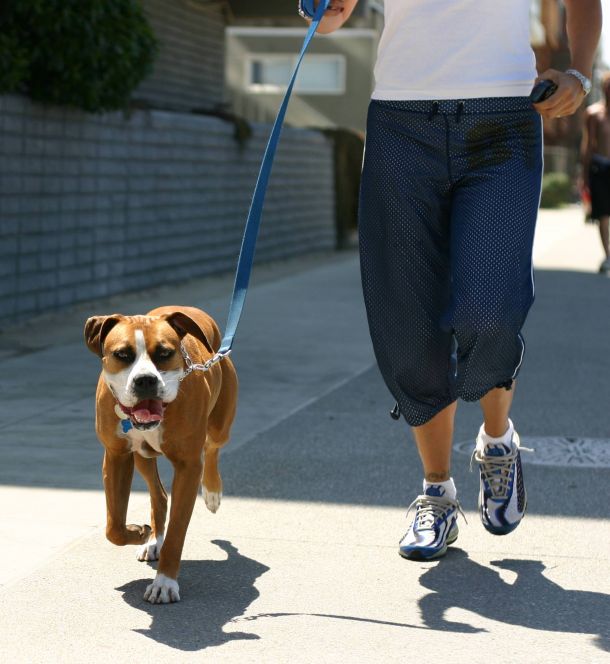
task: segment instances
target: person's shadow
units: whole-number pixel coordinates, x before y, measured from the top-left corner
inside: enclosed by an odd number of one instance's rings
[[[439,564],[425,572],[420,579],[421,586],[434,591],[420,599],[419,606],[424,623],[431,629],[468,633],[485,631],[469,624],[452,622],[445,619],[445,613],[452,607],[464,609],[498,622],[547,631],[582,633],[596,635],[594,642],[600,649],[610,652],[610,595],[589,591],[567,590],[546,578],[542,573],[546,567],[541,561],[507,559],[490,562],[496,567],[514,572],[518,575],[514,584],[506,583],[497,571],[470,560],[465,552],[459,549],[450,549],[445,564]]]
[[[222,644],[232,640],[259,639],[258,635],[245,632],[225,632],[222,627],[245,612],[248,607],[260,595],[254,584],[257,578],[269,570],[268,566],[242,555],[229,541],[213,540],[215,544],[227,553],[227,560],[183,561],[180,570],[181,601],[171,605],[151,605],[143,599],[143,593],[151,579],[142,579],[131,582],[116,589],[123,592],[123,599],[131,606],[146,612],[153,618],[149,629],[137,631],[159,642],[184,651],[195,651]]]

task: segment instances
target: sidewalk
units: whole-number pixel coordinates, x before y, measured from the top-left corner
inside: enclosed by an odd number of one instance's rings
[[[401,662],[426,652],[426,658],[486,664],[501,651],[511,663],[600,662],[610,658],[610,525],[607,502],[610,467],[609,374],[610,280],[594,273],[601,260],[596,228],[584,225],[578,211],[542,212],[535,248],[537,299],[525,329],[527,354],[515,401],[515,421],[524,436],[539,439],[538,453],[524,459],[530,511],[522,526],[508,537],[495,538],[484,532],[476,512],[477,475],[468,471],[468,447],[481,421],[477,405],[462,404],[457,418],[454,474],[469,523],[461,522],[458,544],[440,563],[410,563],[399,558],[395,547],[406,525],[404,513],[421,480],[417,456],[403,423],[394,423],[386,413],[393,405],[374,366],[361,298],[357,258],[353,253],[317,257],[257,269],[233,354],[241,381],[239,420],[221,463],[226,492],[219,514],[211,515],[199,500],[189,528],[180,579],[182,602],[171,606],[150,606],[140,598],[155,569],[136,560],[134,549],[113,547],[104,538],[104,503],[100,473],[102,450],[93,432],[93,395],[99,366],[81,340],[85,317],[98,313],[142,311],[171,301],[202,306],[223,325],[232,275],[100,302],[3,332],[0,337],[3,372],[0,406],[0,531],[5,543],[0,571],[1,619],[4,659],[13,662],[217,662]],[[559,466],[540,465],[547,442],[554,436],[568,449],[563,438],[586,439],[609,467],[588,468],[586,459],[558,458]],[[131,522],[148,521],[148,499],[139,480],[129,508]]]

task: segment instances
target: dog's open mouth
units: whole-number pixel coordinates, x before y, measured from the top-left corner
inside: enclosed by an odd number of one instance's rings
[[[134,407],[128,407],[120,404],[121,409],[129,418],[134,427],[140,430],[145,430],[155,428],[162,421],[166,404],[160,399],[147,399],[139,402]]]

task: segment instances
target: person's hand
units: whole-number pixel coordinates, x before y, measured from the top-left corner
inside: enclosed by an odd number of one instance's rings
[[[552,80],[558,87],[554,94],[544,101],[534,105],[534,108],[546,119],[550,119],[572,115],[580,106],[585,96],[583,88],[579,80],[575,76],[552,69],[548,69],[537,77],[536,83],[541,80]]]

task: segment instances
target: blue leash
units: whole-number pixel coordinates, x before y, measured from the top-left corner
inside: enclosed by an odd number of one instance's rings
[[[210,366],[231,352],[234,338],[244,306],[253,263],[256,244],[267,187],[288,104],[297,75],[303,58],[330,0],[320,0],[305,38],[294,70],[272,129],[263,158],[247,218],[238,261],[234,286],[224,336],[219,350],[214,357],[205,364]]]

